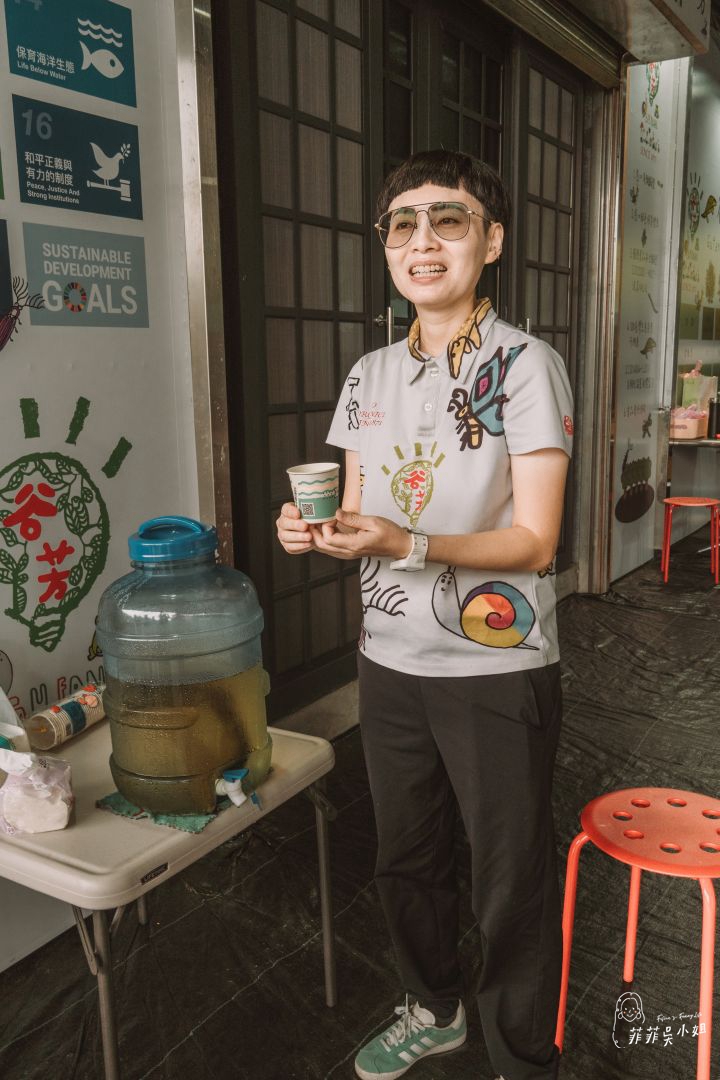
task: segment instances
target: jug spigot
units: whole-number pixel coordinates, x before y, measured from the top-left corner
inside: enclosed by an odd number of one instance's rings
[[[248,768],[233,769],[225,770],[220,779],[216,780],[215,788],[218,795],[227,795],[235,806],[240,806],[247,800],[247,796],[242,790],[242,781],[248,774]]]

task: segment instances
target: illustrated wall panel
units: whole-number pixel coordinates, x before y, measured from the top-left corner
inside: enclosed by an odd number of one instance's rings
[[[682,163],[687,95],[688,60],[672,60],[629,67],[626,121],[626,153],[622,237],[622,259],[618,346],[615,373],[615,436],[612,493],[611,580],[615,580],[651,558],[655,548],[655,516],[657,500],[665,496],[657,470],[667,436],[662,428],[659,410],[669,403],[664,400],[667,368],[673,365],[675,324],[672,250],[679,233],[682,195],[677,179]]]
[[[0,152],[3,180],[0,190],[0,371],[3,389],[0,430],[0,648],[7,658],[3,687],[22,718],[87,680],[103,678],[103,659],[94,640],[94,620],[102,588],[128,569],[127,538],[144,519],[159,514],[198,512],[192,404],[176,50],[173,1],[81,0],[69,5],[55,0],[0,0]]]

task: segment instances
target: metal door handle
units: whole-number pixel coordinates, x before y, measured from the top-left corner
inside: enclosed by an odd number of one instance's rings
[[[531,334],[532,332],[532,322],[531,317],[527,316],[526,315],[525,324],[521,323],[517,324],[517,328],[524,329],[526,333]]]
[[[387,326],[386,339],[386,344],[389,345],[393,344],[394,336],[394,313],[392,307],[388,306],[385,313],[377,315],[373,320],[375,325],[380,326]]]

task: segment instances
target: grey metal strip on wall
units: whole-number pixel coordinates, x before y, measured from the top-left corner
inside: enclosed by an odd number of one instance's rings
[[[192,382],[200,514],[203,520],[215,523],[219,532],[221,561],[233,564],[233,534],[228,447],[228,423],[221,276],[211,19],[211,0],[175,0],[175,13],[180,103],[190,337],[192,364]]]

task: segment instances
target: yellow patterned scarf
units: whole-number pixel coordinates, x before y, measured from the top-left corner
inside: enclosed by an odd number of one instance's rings
[[[463,355],[475,349],[479,349],[482,343],[482,337],[480,331],[480,326],[491,307],[491,302],[487,297],[482,299],[474,310],[450,341],[447,347],[447,355],[449,370],[452,377],[458,379]],[[418,346],[420,335],[420,323],[416,317],[410,328],[408,336],[408,348],[411,355],[419,361],[424,361],[425,357],[420,352]]]

